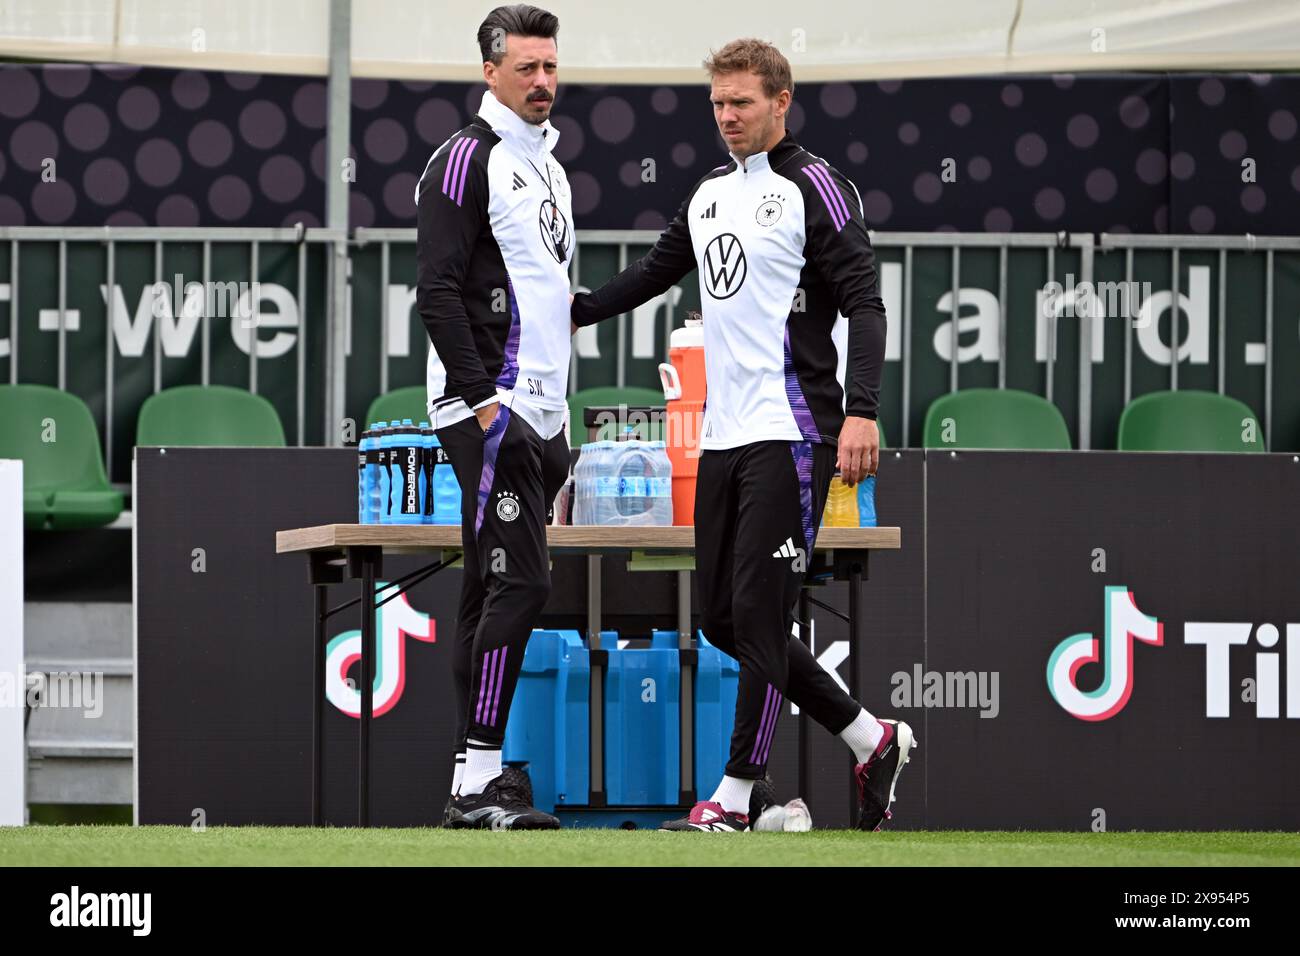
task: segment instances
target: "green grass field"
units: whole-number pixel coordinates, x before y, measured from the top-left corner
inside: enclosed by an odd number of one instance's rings
[[[501,866],[505,865],[692,866],[1253,866],[1300,866],[1300,833],[1232,833],[888,832],[875,834],[832,830],[795,834],[692,835],[637,831],[576,829],[541,833],[508,833],[406,829],[212,827],[199,833],[183,827],[39,826],[0,829],[0,866],[95,866],[392,865]]]

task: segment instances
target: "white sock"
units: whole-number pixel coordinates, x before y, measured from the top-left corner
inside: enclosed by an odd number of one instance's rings
[[[719,804],[728,812],[743,814],[747,816],[749,812],[751,793],[754,781],[750,779],[743,779],[725,775],[710,800]]]
[[[454,766],[453,779],[451,787],[451,795],[459,795],[463,780],[466,757],[465,752],[457,752],[454,758]]]
[[[466,756],[460,791],[462,795],[482,793],[490,782],[502,773],[501,748],[481,749],[475,746],[475,741],[470,741]]]
[[[861,709],[857,716],[839,735],[853,750],[859,763],[865,763],[874,752],[883,735],[883,727],[866,709]]]

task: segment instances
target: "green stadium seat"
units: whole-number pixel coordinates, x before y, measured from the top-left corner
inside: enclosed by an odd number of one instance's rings
[[[626,405],[633,406],[654,406],[661,407],[666,405],[662,390],[638,387],[605,386],[585,389],[571,395],[568,400],[570,412],[570,443],[575,448],[587,440],[587,429],[583,422],[583,411],[585,407]],[[611,439],[616,437],[615,424],[601,426],[597,439]],[[648,430],[650,434],[642,436],[648,440],[663,440],[662,427],[655,423]]]
[[[1019,390],[973,388],[950,393],[935,400],[927,410],[923,430],[923,447],[953,449],[1068,450],[1072,447],[1066,422],[1058,408],[1043,397]],[[947,418],[952,420],[953,435],[945,436]]]
[[[1264,435],[1257,418],[1249,407],[1239,400],[1212,392],[1196,390],[1150,392],[1133,400],[1124,408],[1119,421],[1117,446],[1120,451],[1243,452],[1265,452]],[[1253,433],[1254,441],[1248,441],[1249,433]]]
[[[167,389],[150,396],[141,407],[137,423],[136,446],[260,446],[283,447],[287,443],[278,413],[267,399],[242,389],[217,385],[203,386],[181,386]]]
[[[110,487],[105,472],[96,425],[86,404],[73,394],[43,385],[24,384],[0,386],[0,458],[22,459],[24,466],[24,515],[27,528],[57,530],[99,527],[115,522],[125,506],[122,494]],[[46,439],[52,425],[52,441]]]
[[[368,428],[370,424],[380,421],[391,422],[410,418],[414,424],[428,420],[427,390],[425,386],[412,386],[398,389],[376,397],[370,405],[361,428]]]

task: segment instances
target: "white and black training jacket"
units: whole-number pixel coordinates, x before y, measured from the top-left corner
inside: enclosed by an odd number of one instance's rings
[[[803,148],[788,133],[773,149],[715,169],[697,183],[651,251],[595,292],[574,297],[572,319],[581,327],[626,311],[673,286],[693,269],[698,269],[703,318],[707,395],[700,447],[717,451],[768,439],[836,443],[845,415],[876,419],[885,352],[886,320],[873,253],[857,188],[839,172]],[[847,321],[847,336],[837,334],[837,322]],[[845,357],[835,339],[846,340]]]
[[[471,123],[451,136],[433,155],[417,185],[417,308],[432,341],[427,370],[430,412],[438,428],[468,416],[475,407],[517,398],[530,407],[556,410],[565,408],[570,359],[569,264],[574,248],[570,188],[563,169],[551,155],[560,134],[548,121],[535,126],[524,121],[487,91]]]

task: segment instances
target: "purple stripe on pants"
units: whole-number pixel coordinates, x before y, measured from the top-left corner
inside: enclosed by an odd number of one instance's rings
[[[510,409],[504,405],[499,405],[497,415],[485,433],[485,442],[483,452],[483,459],[478,492],[478,501],[475,526],[475,535],[481,530],[487,503],[493,483],[497,458],[501,442],[510,418]]]
[[[775,715],[774,709],[772,706],[775,692],[773,686],[768,684],[761,722],[751,754],[750,763],[759,763],[758,757],[770,722]]]
[[[760,755],[760,759],[756,762],[764,766],[768,762],[768,757],[774,737],[775,729],[777,725],[779,717],[779,713],[784,701],[783,696],[778,692],[776,695],[776,702],[773,711],[773,718],[770,724],[766,742]]]
[[[481,723],[483,715],[485,696],[486,698],[485,689],[488,679],[490,654],[484,656],[479,685],[479,691],[475,717],[476,722]]]
[[[502,687],[504,683],[504,672],[509,649],[503,646],[500,651],[496,678],[490,717],[488,721],[489,726],[495,726],[497,720],[498,710]]]

